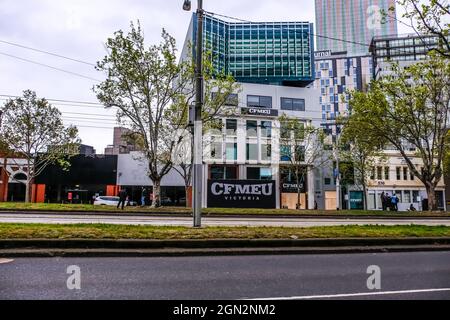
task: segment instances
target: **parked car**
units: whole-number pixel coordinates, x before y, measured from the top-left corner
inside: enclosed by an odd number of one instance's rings
[[[95,198],[94,205],[114,206],[118,206],[117,205],[119,202],[120,198],[116,196],[99,196]],[[135,206],[138,204],[134,201],[129,201],[129,205],[127,202],[126,204],[130,206]]]

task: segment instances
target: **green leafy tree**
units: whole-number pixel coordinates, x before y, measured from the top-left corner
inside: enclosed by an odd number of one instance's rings
[[[403,70],[394,64],[394,75],[386,77],[373,82],[368,93],[353,92],[350,103],[351,111],[351,120],[357,127],[358,132],[363,133],[375,143],[381,143],[385,142],[395,147],[400,153],[411,171],[424,185],[427,191],[430,210],[438,209],[435,197],[435,188],[442,178],[444,161],[450,98],[450,65],[445,58],[432,54],[429,59],[411,66]],[[423,170],[418,170],[412,161],[409,151],[412,145],[416,150],[416,157],[420,158],[423,164]]]
[[[237,116],[238,112],[237,107],[239,103],[237,95],[241,90],[240,84],[236,83],[234,77],[214,68],[213,61],[213,54],[208,50],[203,53],[202,67],[204,83],[203,90],[204,95],[202,113],[202,130],[205,137],[213,131],[221,131],[222,127],[221,118],[228,116]],[[181,143],[179,143],[173,154],[174,164],[174,168],[184,180],[186,195],[189,187],[192,183],[193,163],[194,154],[192,146],[193,144],[193,134],[192,127],[187,125],[188,121],[189,109],[194,104],[195,90],[195,67],[193,55],[189,55],[184,63],[188,63],[187,73],[183,73],[184,81],[190,84],[186,86],[184,92],[177,99],[166,114],[166,116],[171,122],[175,122],[179,119],[183,119],[186,125],[178,131]],[[204,138],[203,145],[203,150],[207,150],[208,140]]]
[[[60,111],[56,108],[50,105],[47,100],[37,98],[36,93],[28,90],[23,92],[23,97],[8,101],[4,106],[2,110],[2,121],[0,131],[0,140],[9,151],[10,161],[18,162],[18,158],[22,159],[25,163],[27,173],[25,201],[30,203],[30,196],[31,186],[35,178],[41,174],[48,165],[53,164],[58,164],[66,168],[69,166],[68,158],[76,152],[80,141],[77,136],[78,132],[77,128],[72,126],[65,127],[62,120]]]
[[[172,155],[173,151],[180,142],[178,132],[186,126],[186,116],[169,119],[166,115],[173,106],[174,101],[180,98],[188,86],[188,81],[183,81],[190,71],[188,64],[177,64],[176,59],[176,50],[175,39],[164,30],[162,32],[162,39],[160,43],[146,47],[139,21],[136,26],[131,22],[130,31],[126,34],[121,30],[115,32],[113,37],[108,39],[106,43],[108,54],[103,60],[97,63],[97,69],[106,73],[107,79],[94,88],[98,98],[106,107],[118,107],[117,117],[120,124],[130,129],[132,133],[128,135],[143,153],[141,159],[148,162],[147,174],[153,183],[153,207],[159,207],[161,203],[161,179],[169,173],[173,166]],[[183,79],[175,83],[176,78]]]

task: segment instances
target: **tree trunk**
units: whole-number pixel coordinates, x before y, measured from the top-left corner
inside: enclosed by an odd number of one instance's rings
[[[437,204],[435,192],[435,187],[431,184],[426,183],[426,189],[428,197],[428,211],[437,211]]]
[[[189,204],[189,186],[190,188],[189,184],[186,184],[185,187],[185,193],[186,205],[185,203],[186,208],[190,208],[191,206]]]
[[[161,205],[161,180],[159,179],[153,181],[153,195],[152,208],[159,208]]]
[[[31,190],[31,180],[28,180],[25,185],[26,186],[25,197],[25,203],[30,203],[31,201],[31,196],[30,198]]]
[[[368,210],[367,197],[367,188],[365,184],[363,184],[363,210]]]
[[[299,181],[300,180],[298,174],[296,175],[297,191],[297,209],[300,210],[301,208],[301,191]]]

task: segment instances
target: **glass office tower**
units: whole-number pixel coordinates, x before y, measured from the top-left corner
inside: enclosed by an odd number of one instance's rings
[[[214,67],[217,71],[233,75],[238,82],[257,83],[294,86],[305,86],[314,80],[314,71],[313,54],[314,50],[313,37],[313,24],[306,22],[261,22],[257,23],[243,22],[234,23],[221,20],[206,14],[204,21],[204,50],[211,52]],[[194,14],[187,40],[195,44],[196,15]]]
[[[336,52],[347,51],[348,55],[367,55],[370,42],[374,36],[397,35],[397,22],[393,19],[383,19],[382,11],[388,12],[390,8],[395,8],[396,4],[396,0],[315,0],[316,22],[317,46],[318,51],[329,50]]]

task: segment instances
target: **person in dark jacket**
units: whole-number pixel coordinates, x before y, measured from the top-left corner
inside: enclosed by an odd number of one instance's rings
[[[382,210],[385,211],[387,210],[387,197],[385,193],[386,192],[382,192],[381,197],[382,206]]]
[[[127,193],[125,189],[122,189],[119,193],[119,201],[117,206],[117,210],[121,205],[122,210],[124,210],[125,203],[127,199]]]

